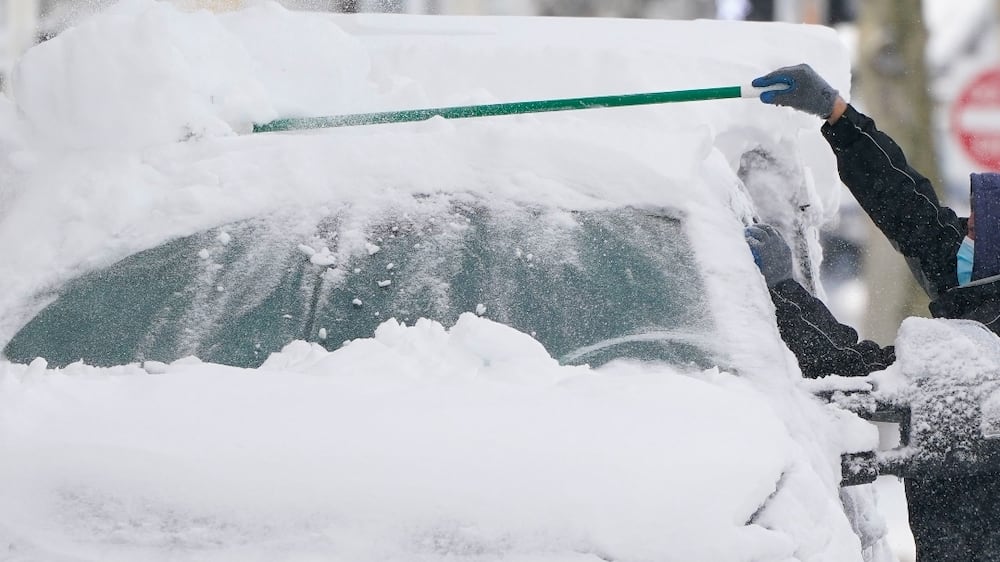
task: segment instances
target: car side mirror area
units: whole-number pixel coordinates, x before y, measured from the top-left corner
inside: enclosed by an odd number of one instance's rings
[[[841,453],[841,487],[871,484],[882,474],[896,474],[903,471],[901,466],[912,451],[910,440],[911,426],[911,412],[908,405],[886,400],[877,392],[871,382],[864,377],[841,377],[834,375],[811,381],[811,389],[814,395],[867,421],[898,424],[900,436],[899,446],[888,451],[876,450]]]
[[[960,373],[955,376],[898,376],[888,389],[879,387],[877,378],[857,377],[855,382],[845,383],[846,377],[812,380],[810,389],[816,396],[865,420],[899,424],[899,444],[891,449],[843,453],[841,457],[842,487],[872,483],[880,475],[927,478],[960,477],[1000,470],[1000,369],[988,369],[970,377]]]

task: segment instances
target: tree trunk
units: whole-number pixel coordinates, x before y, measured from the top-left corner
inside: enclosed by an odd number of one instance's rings
[[[932,135],[932,101],[928,91],[925,52],[927,32],[923,22],[921,0],[872,0],[859,3],[859,35],[860,63],[856,73],[858,98],[863,111],[875,119],[879,127],[899,143],[912,166],[932,181],[939,191],[942,185]],[[926,316],[928,298],[915,282],[902,258],[872,224],[864,269],[870,302],[864,335],[883,344],[891,343],[902,319],[914,315]]]

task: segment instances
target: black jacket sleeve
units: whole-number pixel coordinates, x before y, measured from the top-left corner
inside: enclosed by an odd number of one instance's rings
[[[797,358],[804,376],[812,378],[832,374],[849,376],[866,374],[887,368],[895,359],[893,346],[883,347],[869,340],[859,341],[857,332],[852,328],[838,322],[822,302],[814,297],[794,280],[790,279],[779,283],[770,289],[771,297],[776,309],[777,323],[782,339]]]
[[[908,164],[900,147],[888,136],[877,129],[873,120],[848,106],[847,112],[834,124],[823,124],[822,133],[833,149],[842,181],[880,230],[907,259],[922,285],[932,298],[957,284],[956,267],[956,253],[965,233],[966,221],[958,218],[951,209],[941,206],[928,179],[917,172]]]

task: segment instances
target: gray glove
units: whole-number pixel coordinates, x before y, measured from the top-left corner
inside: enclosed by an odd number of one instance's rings
[[[760,99],[765,103],[793,108],[827,119],[833,111],[838,92],[833,88],[809,66],[805,64],[800,64],[795,66],[780,68],[766,75],[754,79],[752,83],[753,87],[764,87],[781,84],[788,85],[786,89],[765,91],[760,94]]]
[[[768,287],[772,287],[785,280],[792,278],[793,270],[791,250],[779,232],[772,226],[764,224],[749,226],[745,231],[745,237],[757,265],[764,277]]]

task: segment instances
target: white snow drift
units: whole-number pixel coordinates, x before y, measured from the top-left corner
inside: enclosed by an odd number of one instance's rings
[[[75,365],[55,373],[39,365],[2,367],[0,443],[7,461],[0,466],[0,488],[6,531],[15,548],[43,558],[60,552],[97,560],[134,560],[135,550],[152,559],[178,552],[203,559],[230,559],[254,551],[262,559],[308,559],[307,554],[322,552],[327,560],[486,558],[543,554],[566,558],[713,560],[767,558],[793,555],[787,536],[756,526],[744,527],[787,470],[798,470],[793,444],[777,415],[749,385],[732,376],[708,372],[696,377],[679,376],[666,369],[619,365],[598,373],[586,368],[561,367],[529,336],[467,313],[449,332],[425,319],[412,328],[387,321],[371,340],[359,340],[332,354],[300,341],[254,371],[184,361],[151,376],[137,366],[112,371]]]

